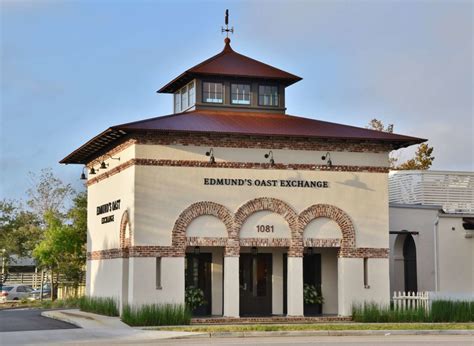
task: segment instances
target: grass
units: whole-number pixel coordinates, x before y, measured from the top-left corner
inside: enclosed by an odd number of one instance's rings
[[[371,322],[383,323],[406,322],[470,322],[474,321],[473,315],[474,311],[474,301],[462,301],[436,300],[432,302],[429,312],[422,308],[402,309],[398,309],[391,306],[384,306],[373,303],[367,303],[359,305],[354,305],[352,309],[352,317],[355,322],[362,322],[366,323]]]
[[[92,297],[84,296],[79,299],[79,307],[82,311],[94,313],[109,316],[119,316],[119,311],[117,301],[116,299],[109,297]]]
[[[155,328],[159,330],[214,333],[225,332],[248,332],[255,331],[259,332],[270,331],[327,331],[358,330],[470,330],[474,329],[474,325],[469,323],[455,323],[457,324],[445,323],[441,324],[437,323],[390,323],[376,324],[372,323],[368,324],[348,323],[338,323],[326,324],[314,323],[312,324],[286,324],[282,325],[278,324],[248,325],[193,326],[163,327]]]
[[[121,320],[131,326],[151,326],[174,325],[184,325],[190,323],[191,315],[190,311],[183,305],[177,304],[151,304],[136,306],[125,305],[122,312]]]

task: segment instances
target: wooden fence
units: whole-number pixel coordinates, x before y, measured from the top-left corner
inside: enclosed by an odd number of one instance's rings
[[[428,311],[430,307],[430,301],[429,292],[407,292],[395,291],[392,298],[394,305],[394,309],[413,309],[422,308]]]

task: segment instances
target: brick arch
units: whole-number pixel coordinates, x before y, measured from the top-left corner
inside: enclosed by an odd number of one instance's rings
[[[306,209],[299,214],[300,234],[301,240],[303,237],[303,233],[307,225],[316,218],[325,217],[330,219],[336,222],[340,228],[342,233],[342,239],[341,248],[355,248],[355,228],[348,214],[341,209],[335,206],[326,204],[315,204]]]
[[[192,204],[183,211],[179,216],[174,225],[172,233],[172,245],[176,252],[181,256],[185,256],[186,242],[186,230],[190,223],[199,216],[208,215],[214,216],[224,223],[229,237],[232,231],[233,225],[233,214],[224,206],[215,202],[205,201],[200,201]]]
[[[132,231],[131,227],[129,213],[127,209],[122,215],[121,221],[120,224],[120,236],[119,234],[120,240],[120,247],[121,249],[125,248],[129,248],[132,244],[131,245],[132,235]],[[127,239],[125,238],[125,234],[127,226],[128,224],[129,230],[129,238]]]
[[[279,199],[266,197],[261,197],[249,201],[242,205],[235,214],[234,221],[234,228],[230,237],[231,241],[225,252],[229,255],[236,255],[240,252],[239,235],[242,225],[250,215],[260,211],[271,211],[280,215],[286,220],[289,226],[292,238],[290,248],[289,254],[291,257],[292,249],[298,245],[292,240],[297,239],[299,232],[298,216],[291,206]]]

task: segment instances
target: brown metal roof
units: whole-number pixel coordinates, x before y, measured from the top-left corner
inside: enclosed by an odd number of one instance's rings
[[[370,141],[391,143],[396,149],[424,142],[425,139],[389,133],[328,122],[284,114],[203,110],[194,111],[153,118],[140,121],[113,126],[88,142],[60,161],[60,163],[85,163],[100,151],[112,145],[118,139],[128,134],[145,131],[150,132],[218,133],[248,135],[275,136],[290,136],[339,140]]]
[[[278,80],[288,86],[302,79],[302,78],[261,62],[238,53],[233,50],[230,45],[230,39],[226,38],[224,49],[218,54],[187,70],[156,92],[161,93],[172,93],[191,80],[196,76],[228,76],[244,78],[257,78]]]

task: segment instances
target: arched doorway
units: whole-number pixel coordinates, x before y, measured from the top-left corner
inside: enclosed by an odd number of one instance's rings
[[[416,246],[413,238],[411,234],[408,234],[405,239],[403,245],[404,270],[404,274],[405,290],[407,292],[417,292],[417,273]]]

